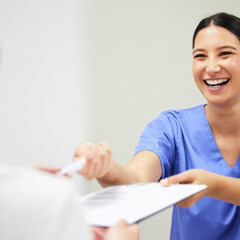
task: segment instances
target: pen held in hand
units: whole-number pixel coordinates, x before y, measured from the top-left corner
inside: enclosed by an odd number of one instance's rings
[[[70,163],[61,169],[59,173],[63,175],[69,173],[78,171],[84,168],[86,161],[86,159],[84,158],[79,160],[78,160]]]

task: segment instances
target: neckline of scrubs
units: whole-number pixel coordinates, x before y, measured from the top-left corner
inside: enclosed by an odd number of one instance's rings
[[[206,103],[202,108],[204,119],[203,119],[206,125],[206,130],[205,135],[206,133],[206,139],[209,144],[207,145],[209,146],[208,149],[209,151],[213,151],[215,152],[214,154],[219,163],[220,163],[227,166],[228,168],[232,169],[236,168],[237,165],[238,167],[240,160],[240,154],[237,159],[233,167],[229,165],[225,159],[224,158],[218,146],[216,141],[209,123],[206,114],[205,109]]]

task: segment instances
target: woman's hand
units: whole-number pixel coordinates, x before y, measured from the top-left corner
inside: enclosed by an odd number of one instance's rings
[[[184,208],[189,207],[190,207],[194,204],[199,200],[205,196],[209,196],[214,195],[214,192],[217,191],[217,180],[220,175],[215,174],[201,169],[192,169],[182,173],[169,177],[160,181],[160,183],[164,186],[168,186],[173,184],[177,184],[181,183],[186,184],[203,184],[207,185],[207,189],[204,190],[180,202],[177,205]]]
[[[103,177],[112,169],[113,165],[112,153],[110,148],[107,143],[103,142],[99,144],[96,145],[90,142],[87,142],[80,145],[75,152],[74,157],[74,161],[84,158],[86,159],[86,163],[84,168],[81,170],[77,172],[82,175],[89,180],[93,179],[94,178],[101,178]]]

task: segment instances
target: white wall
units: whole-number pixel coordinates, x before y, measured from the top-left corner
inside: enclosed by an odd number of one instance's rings
[[[85,102],[89,102],[88,98],[87,77],[87,63],[86,54],[87,50],[86,17],[85,13],[86,3],[82,0],[0,0],[0,45],[2,52],[0,90],[0,161],[13,165],[18,165],[33,162],[61,166],[71,161],[76,147],[85,139],[90,123],[86,118],[86,114],[91,115],[89,108],[85,107]]]
[[[91,56],[92,62],[91,81],[93,85],[93,103],[95,118],[92,139],[96,142],[104,140],[108,142],[112,148],[114,158],[125,165],[132,156],[140,134],[143,130],[147,122],[153,120],[162,110],[184,108],[194,106],[205,102],[194,83],[192,76],[192,35],[196,26],[201,19],[211,14],[221,11],[226,11],[240,16],[240,2],[236,0],[221,1],[217,0],[204,0],[200,1],[184,0],[91,0],[92,7],[88,13],[91,44],[92,48]],[[169,239],[171,208],[140,223],[142,240]]]

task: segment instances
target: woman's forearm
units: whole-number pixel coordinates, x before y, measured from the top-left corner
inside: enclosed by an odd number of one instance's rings
[[[101,178],[97,178],[98,182],[104,187],[115,185],[119,185],[130,184],[137,181],[136,178],[133,173],[124,166],[115,161],[114,161],[112,169],[106,175]]]
[[[210,195],[208,196],[224,201],[234,204],[235,204],[240,206],[240,179],[238,178],[228,177],[215,174],[214,178],[215,184],[214,190],[208,194]]]

